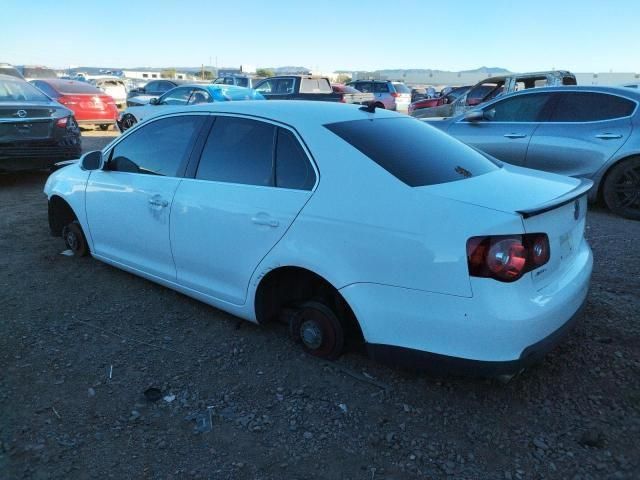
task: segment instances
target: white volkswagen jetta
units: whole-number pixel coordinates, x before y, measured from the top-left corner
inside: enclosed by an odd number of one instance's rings
[[[78,255],[90,254],[95,258],[166,286],[248,320],[259,323],[287,318],[293,335],[310,354],[335,359],[350,339],[363,339],[373,359],[443,372],[459,372],[486,375],[510,374],[541,358],[569,330],[586,298],[592,267],[592,253],[583,235],[590,182],[498,163],[422,122],[389,111],[320,102],[272,101],[268,102],[233,102],[167,110],[130,130],[100,151],[86,154],[80,162],[53,172],[46,184],[50,228]]]

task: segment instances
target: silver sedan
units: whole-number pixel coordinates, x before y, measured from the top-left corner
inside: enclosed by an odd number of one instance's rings
[[[595,182],[590,194],[590,201],[602,199],[615,214],[640,220],[640,92],[625,88],[564,86],[559,87],[531,89],[507,95],[456,117],[428,122],[460,140],[505,162],[526,167],[577,177],[587,177]]]

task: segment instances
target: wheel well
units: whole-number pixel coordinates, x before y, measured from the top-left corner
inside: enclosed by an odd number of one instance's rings
[[[383,103],[381,102],[376,102],[375,104],[377,109],[378,108],[385,109],[385,107]]]
[[[63,227],[67,225],[77,219],[77,218],[73,210],[65,200],[58,196],[55,195],[50,198],[48,203],[49,223],[51,233],[55,236],[61,236]]]
[[[298,267],[280,267],[269,272],[261,281],[256,292],[255,301],[256,320],[261,324],[278,319],[285,309],[294,307],[301,302],[314,299],[320,299],[327,303],[335,312],[345,328],[346,337],[351,341],[359,342],[363,340],[363,335],[359,324],[351,308],[337,289],[322,277],[306,269]]]
[[[597,202],[602,204],[604,201],[604,186],[607,179],[609,175],[615,167],[623,162],[636,158],[640,158],[640,155],[636,154],[637,155],[631,155],[620,159],[610,165],[609,166],[603,175],[600,182],[599,182],[597,195],[596,198]]]

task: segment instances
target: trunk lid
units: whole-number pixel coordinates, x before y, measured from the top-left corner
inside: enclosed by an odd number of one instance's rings
[[[587,194],[593,183],[589,180],[583,180],[516,167],[508,165],[497,171],[459,181],[425,187],[429,193],[459,201],[521,216],[523,227],[523,233],[545,233],[549,236],[550,252],[550,259],[548,263],[530,273],[534,285],[539,289],[547,285],[570,266],[576,255],[584,234],[587,206]],[[493,232],[497,234],[516,234],[521,232]]]
[[[0,104],[0,143],[6,143],[19,142],[23,141],[45,139],[50,137],[53,120],[56,115],[57,109],[46,104],[38,103],[33,104],[25,103],[7,103]]]

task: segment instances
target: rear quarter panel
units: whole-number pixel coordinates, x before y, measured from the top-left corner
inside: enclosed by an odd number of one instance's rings
[[[521,233],[523,226],[519,216],[430,195],[423,189],[411,188],[398,180],[361,153],[323,127],[301,133],[319,165],[320,180],[316,191],[284,237],[265,258],[256,271],[252,283],[254,290],[267,272],[280,266],[301,266],[321,275],[338,289],[355,283],[378,283],[466,297],[471,296],[466,256],[466,242],[469,237],[494,232]]]

